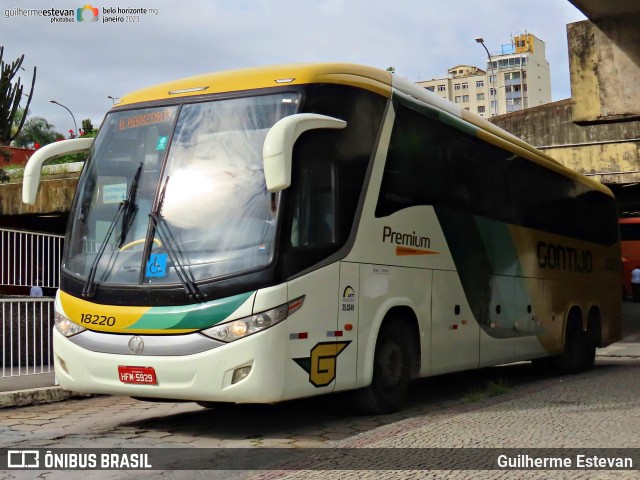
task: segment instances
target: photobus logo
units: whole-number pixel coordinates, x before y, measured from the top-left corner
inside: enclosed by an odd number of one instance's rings
[[[99,18],[99,8],[94,8],[90,5],[85,5],[82,7],[77,9],[77,13],[76,17],[78,22],[88,21],[89,22],[97,22]]]

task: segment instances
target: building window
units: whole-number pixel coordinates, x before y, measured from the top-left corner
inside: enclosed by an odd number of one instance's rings
[[[507,85],[505,88],[505,92],[509,93],[510,92],[512,91],[512,87],[511,85]]]
[[[434,92],[435,88],[434,86],[426,86],[428,87],[424,87],[428,90],[432,92]]]
[[[484,100],[485,96],[484,93],[481,93],[477,94],[477,100]]]
[[[469,95],[463,95],[462,97],[462,101],[465,102],[469,102]]]
[[[438,91],[441,92],[446,91],[446,86],[444,85],[438,85],[437,88]]]
[[[491,75],[489,78],[489,83],[494,84],[496,83],[496,75]]]
[[[478,113],[485,113],[485,106],[478,106]]]
[[[496,94],[496,89],[492,87],[491,89],[490,87],[490,95],[493,96]]]
[[[484,81],[482,80],[478,80],[480,81],[476,81],[476,87],[479,88],[483,88],[484,86]]]
[[[459,96],[455,96],[455,103],[461,103],[461,98],[463,97]]]
[[[459,90],[461,89],[461,85],[458,83],[456,84],[454,84],[454,90]]]
[[[464,82],[461,84],[461,88],[464,89],[468,89],[468,82]]]

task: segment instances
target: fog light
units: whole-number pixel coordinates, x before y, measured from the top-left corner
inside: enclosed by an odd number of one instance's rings
[[[231,384],[235,384],[241,381],[246,378],[249,374],[251,370],[252,366],[246,366],[235,369],[233,373],[232,378]]]
[[[59,365],[67,374],[69,373],[68,370],[66,363],[63,359],[56,355]]]

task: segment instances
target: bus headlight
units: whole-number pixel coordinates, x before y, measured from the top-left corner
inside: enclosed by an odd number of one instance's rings
[[[85,328],[73,322],[68,318],[57,311],[54,314],[54,321],[56,329],[62,334],[66,337],[70,337],[79,333],[86,330]]]
[[[266,329],[280,322],[296,311],[300,309],[304,301],[304,296],[285,304],[281,305],[273,309],[243,318],[223,323],[202,331],[201,333],[214,339],[225,342],[231,342]]]

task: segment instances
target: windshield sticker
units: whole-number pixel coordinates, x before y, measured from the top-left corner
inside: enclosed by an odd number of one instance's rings
[[[166,277],[167,273],[166,266],[167,268],[167,262],[168,254],[164,253],[162,254],[152,253],[150,258],[146,265],[146,277],[151,278],[157,278]]]
[[[166,149],[168,141],[168,136],[160,136],[158,139],[156,147],[156,151],[161,151]]]
[[[104,185],[103,190],[103,203],[106,204],[120,203],[126,199],[127,187],[127,183],[118,183],[120,184]]]

